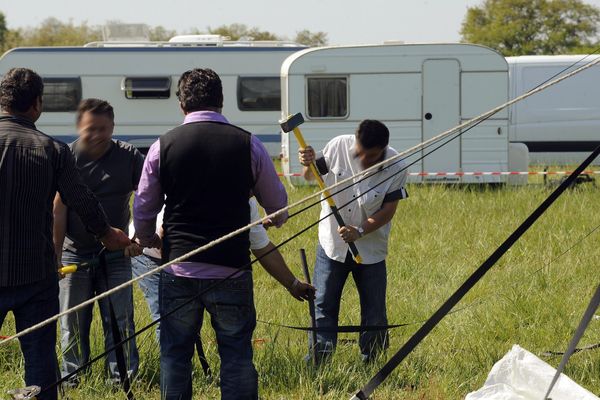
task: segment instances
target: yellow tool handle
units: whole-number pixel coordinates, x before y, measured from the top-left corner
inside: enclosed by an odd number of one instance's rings
[[[336,205],[329,191],[325,189],[326,185],[320,175],[316,166],[315,161],[310,163],[309,167],[314,176],[326,199],[329,205],[339,222],[342,220]],[[352,254],[357,264],[362,264],[362,259],[355,244],[351,242],[352,243],[348,243]],[[308,147],[299,128],[294,128],[293,131],[296,138],[301,148],[305,148]]]
[[[315,162],[313,161],[309,166],[309,167],[315,178],[317,182],[319,187],[323,190],[327,187],[326,186],[317,169]],[[308,147],[304,139],[302,134],[298,128],[294,128],[293,132],[300,146],[300,147],[304,148]],[[326,198],[329,206],[335,206],[335,203],[332,198],[328,190],[324,190],[324,195]]]
[[[76,264],[70,264],[72,265],[61,266],[63,267],[59,268],[59,272],[64,275],[73,273],[77,271],[78,267]]]

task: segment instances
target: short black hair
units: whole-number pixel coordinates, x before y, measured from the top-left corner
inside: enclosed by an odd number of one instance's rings
[[[181,104],[184,111],[188,112],[197,111],[209,108],[222,108],[223,104],[223,91],[221,79],[217,73],[211,69],[207,68],[198,68],[186,71],[181,76],[178,83],[178,90],[176,94]]]
[[[42,78],[32,70],[24,68],[12,68],[5,74],[0,83],[0,106],[4,111],[21,112],[27,112],[43,94],[43,90],[44,86]]]
[[[389,143],[389,131],[385,124],[377,120],[372,120],[368,119],[360,122],[356,132],[356,137],[361,146],[366,149],[379,148],[383,149],[387,147]]]
[[[114,109],[107,101],[95,98],[89,98],[81,101],[78,106],[76,120],[79,124],[84,113],[89,112],[96,115],[104,115],[108,117],[114,121]]]

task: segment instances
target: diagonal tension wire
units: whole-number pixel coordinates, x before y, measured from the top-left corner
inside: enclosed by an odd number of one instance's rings
[[[47,319],[3,340],[0,340],[0,345],[29,333],[32,331],[55,321],[60,317],[76,311],[99,300],[140,280],[172,265],[183,261],[192,256],[200,253],[223,242],[228,239],[248,230],[252,227],[258,225],[261,221],[257,221],[212,241],[192,251],[141,275],[129,281],[117,286],[78,305],[72,308]],[[540,86],[483,114],[446,131],[432,138],[390,158],[374,165],[360,174],[366,174],[379,168],[383,168],[385,164],[401,158],[416,149],[421,149],[471,125],[478,122],[476,121],[489,119],[493,115],[507,107],[550,87],[587,69],[599,63],[600,57],[561,77]],[[301,204],[324,193],[326,189],[331,189],[352,181],[356,176],[351,176],[311,195],[293,204],[283,208],[274,213],[268,215],[263,219],[272,218],[283,214],[288,210]]]
[[[527,231],[549,208],[574,181],[579,175],[600,153],[600,145],[577,167],[574,172],[553,191],[507,238],[464,282],[408,340],[369,381],[365,386],[358,390],[351,400],[366,400],[400,364],[429,334],[447,314],[485,275],[496,263]]]

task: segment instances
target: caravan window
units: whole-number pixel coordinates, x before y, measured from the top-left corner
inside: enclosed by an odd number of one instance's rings
[[[279,77],[240,77],[238,80],[237,94],[238,108],[243,111],[280,111],[281,107],[281,86]]]
[[[170,97],[171,77],[128,77],[123,79],[121,90],[123,90],[127,99],[167,99]]]
[[[348,100],[347,77],[314,77],[307,79],[307,100],[308,116],[311,118],[343,118],[347,116],[348,112]]]
[[[82,97],[81,78],[56,78],[43,78],[44,87],[42,103],[44,112],[65,112],[76,111],[79,103]]]

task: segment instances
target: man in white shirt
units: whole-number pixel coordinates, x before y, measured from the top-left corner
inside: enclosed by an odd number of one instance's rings
[[[399,201],[408,197],[404,187],[407,175],[403,161],[394,161],[370,173],[360,174],[364,170],[397,154],[389,145],[389,131],[383,123],[373,120],[365,120],[360,123],[355,135],[342,135],[331,140],[318,155],[311,147],[299,150],[299,159],[304,168],[303,175],[306,180],[315,179],[308,166],[314,161],[327,186],[331,185],[357,174],[353,181],[335,188],[333,198],[346,225],[340,228],[333,216],[326,218],[332,212],[327,203],[322,201],[321,218],[325,218],[319,224],[319,238],[313,282],[317,290],[315,303],[317,327],[337,327],[341,296],[346,279],[351,272],[358,290],[361,309],[361,325],[387,325],[386,304],[386,260],[391,223]],[[369,361],[388,346],[388,335],[386,330],[361,332],[359,344],[363,360]],[[316,348],[319,362],[335,348],[337,339],[336,332],[318,332]],[[349,242],[355,243],[364,263],[357,265],[348,249]]]

